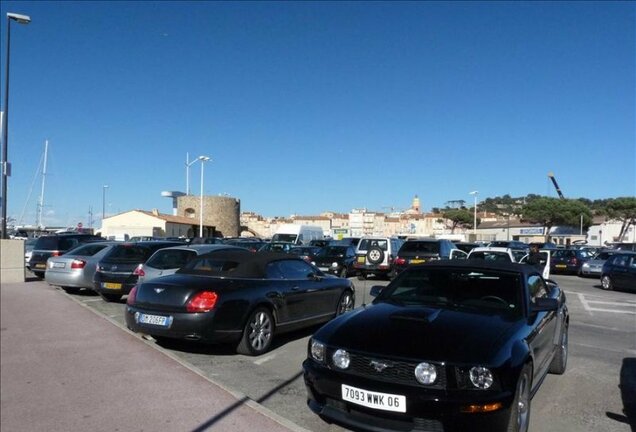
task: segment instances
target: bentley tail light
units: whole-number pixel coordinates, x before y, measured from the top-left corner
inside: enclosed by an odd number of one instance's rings
[[[189,300],[186,306],[187,311],[192,313],[203,312],[207,312],[213,309],[219,296],[215,292],[211,291],[203,291],[196,294],[193,298]]]
[[[86,261],[82,260],[78,260],[76,259],[72,261],[71,265],[71,269],[82,269],[85,267],[86,263]]]
[[[403,258],[398,256],[395,260],[395,264],[398,265],[404,265],[406,264],[406,260]]]

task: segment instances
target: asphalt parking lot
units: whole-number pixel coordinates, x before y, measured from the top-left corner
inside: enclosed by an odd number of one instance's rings
[[[601,290],[597,280],[579,278],[575,276],[553,276],[567,294],[570,314],[569,362],[567,372],[563,376],[548,375],[532,402],[530,431],[607,431],[611,432],[636,431],[636,294],[624,292],[608,292]],[[340,431],[345,429],[323,422],[306,407],[305,390],[302,378],[301,364],[305,357],[308,338],[316,328],[280,336],[275,341],[273,350],[260,357],[238,356],[230,346],[209,346],[178,342],[161,345],[188,365],[214,381],[239,392],[302,427],[315,432]],[[106,303],[99,297],[89,292],[71,296],[77,301],[109,318],[112,322],[124,327],[124,303]],[[386,281],[356,281],[356,306],[370,302],[369,291],[372,285],[386,285]],[[59,295],[67,295],[60,289]]]

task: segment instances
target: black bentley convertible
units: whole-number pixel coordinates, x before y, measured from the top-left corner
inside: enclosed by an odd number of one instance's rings
[[[399,430],[466,431],[528,431],[531,400],[548,372],[562,375],[566,370],[569,318],[564,292],[552,281],[544,280],[534,266],[512,263],[486,263],[481,260],[432,262],[408,269],[386,287],[372,287],[373,304],[341,316],[319,329],[309,341],[308,358],[303,364],[309,407],[324,419],[356,429],[375,431]]]
[[[322,323],[353,308],[355,299],[351,281],[324,274],[320,270],[301,259],[290,254],[267,252],[252,254],[230,251],[218,251],[197,257],[173,275],[155,279],[134,287],[128,298],[125,314],[126,324],[131,330],[161,338],[176,338],[197,341],[219,343],[238,343],[237,352],[248,355],[260,355],[270,348],[274,334]]]

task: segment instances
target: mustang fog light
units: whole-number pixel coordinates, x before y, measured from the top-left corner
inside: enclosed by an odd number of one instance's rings
[[[347,369],[350,364],[350,356],[348,352],[342,349],[338,349],[332,356],[332,360],[335,366],[341,369]]]
[[[427,385],[432,384],[436,381],[437,374],[435,366],[429,363],[424,362],[417,365],[415,369],[415,377],[419,383]]]
[[[320,342],[317,341],[312,339],[310,343],[310,354],[313,359],[319,362],[324,362],[325,358],[325,352],[326,350],[325,345]]]
[[[135,312],[134,317],[136,323],[140,323],[139,322],[140,313],[139,312]]]
[[[473,405],[463,406],[461,409],[462,412],[467,413],[479,413],[490,412],[498,410],[502,408],[503,405],[500,401],[495,403],[482,405]]]
[[[472,384],[476,387],[480,389],[486,389],[490,388],[493,382],[493,376],[490,370],[484,367],[478,366],[470,369],[469,373]]]

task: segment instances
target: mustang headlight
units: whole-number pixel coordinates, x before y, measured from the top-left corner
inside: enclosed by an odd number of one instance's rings
[[[436,381],[437,374],[435,366],[429,363],[424,362],[417,365],[414,372],[417,380],[419,383],[427,385],[432,384]]]
[[[324,344],[311,338],[310,345],[310,352],[311,358],[320,363],[324,363],[325,357],[326,348]]]
[[[339,264],[338,266],[338,262],[333,262],[331,266],[334,268],[338,268]]]
[[[350,356],[348,352],[342,349],[337,349],[332,356],[333,364],[340,369],[347,369],[350,364]]]
[[[474,386],[480,389],[486,389],[490,388],[493,383],[493,375],[489,369],[481,366],[477,366],[471,368],[469,372],[470,380]]]

